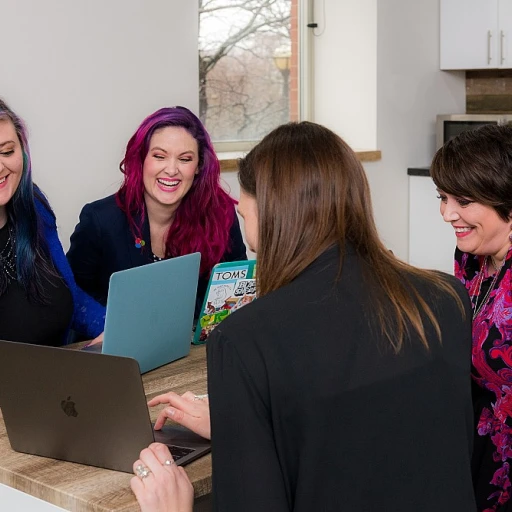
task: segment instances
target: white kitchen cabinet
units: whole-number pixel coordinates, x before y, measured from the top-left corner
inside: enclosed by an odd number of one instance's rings
[[[35,512],[65,512],[65,509],[62,508],[39,499],[18,490],[0,483],[0,510],[4,511]]]
[[[456,243],[456,238],[452,226],[444,221],[439,211],[440,203],[435,185],[429,176],[409,176],[409,263],[417,267],[440,270],[453,275],[453,261]]]
[[[450,70],[512,68],[512,0],[440,0],[440,69]]]
[[[499,67],[504,68],[512,68],[512,0],[499,0],[499,44],[500,49],[499,52],[500,58]]]

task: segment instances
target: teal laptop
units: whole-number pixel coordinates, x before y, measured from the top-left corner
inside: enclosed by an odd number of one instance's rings
[[[103,343],[86,348],[87,351],[100,351],[104,354],[134,358],[139,364],[141,374],[188,355],[190,351],[191,339],[200,263],[200,253],[194,253],[114,273],[110,278]]]

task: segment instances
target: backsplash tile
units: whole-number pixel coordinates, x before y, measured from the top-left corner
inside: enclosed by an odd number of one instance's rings
[[[475,70],[466,72],[466,113],[512,113],[512,70]]]

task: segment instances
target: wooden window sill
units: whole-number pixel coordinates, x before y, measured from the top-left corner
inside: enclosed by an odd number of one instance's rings
[[[237,171],[237,163],[238,159],[242,157],[246,153],[242,152],[222,152],[217,154],[221,165],[221,171],[224,172]],[[355,150],[355,152],[361,162],[372,162],[381,160],[382,156],[380,150]]]

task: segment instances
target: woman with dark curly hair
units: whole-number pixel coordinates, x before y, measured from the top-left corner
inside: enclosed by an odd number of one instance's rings
[[[443,218],[453,226],[457,247],[455,253],[455,274],[465,286],[471,298],[473,338],[472,358],[473,396],[477,429],[475,436],[473,459],[473,478],[478,510],[488,512],[511,510],[512,416],[512,175],[512,126],[488,125],[477,130],[465,132],[445,144],[435,155],[431,168],[431,175],[437,187],[441,204],[440,208]]]

